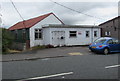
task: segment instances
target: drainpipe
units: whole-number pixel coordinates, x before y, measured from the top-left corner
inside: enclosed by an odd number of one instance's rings
[[[93,41],[93,26],[91,29],[91,44]]]
[[[120,17],[118,17],[118,29],[117,27],[118,31],[118,38],[120,41]]]

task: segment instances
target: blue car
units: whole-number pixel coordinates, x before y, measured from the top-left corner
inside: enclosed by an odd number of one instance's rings
[[[114,52],[120,52],[120,41],[117,39],[109,37],[103,37],[96,39],[90,46],[89,44],[89,49],[93,52],[101,53],[106,54],[108,54]]]

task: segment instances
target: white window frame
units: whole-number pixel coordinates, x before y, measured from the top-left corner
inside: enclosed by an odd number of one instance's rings
[[[69,31],[69,35],[70,39],[72,37],[77,37],[77,31]]]
[[[94,37],[97,37],[98,35],[98,31],[94,31]]]
[[[42,29],[35,29],[34,32],[35,35],[34,36],[35,40],[39,40],[42,39]],[[37,33],[37,38],[36,36]],[[37,31],[36,32],[36,30],[37,30]]]
[[[110,36],[111,34],[111,32],[110,31],[106,31],[105,34],[106,36]]]
[[[87,38],[90,37],[90,31],[85,31],[86,34],[85,34]],[[88,35],[87,36],[87,34],[88,34]]]

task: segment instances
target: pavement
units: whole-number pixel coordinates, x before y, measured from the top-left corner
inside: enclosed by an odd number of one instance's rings
[[[10,54],[2,55],[2,62],[16,61],[29,60],[34,60],[38,59],[51,58],[64,57],[72,55],[79,54],[81,55],[85,53],[84,52],[86,53],[86,51],[89,52],[89,49],[87,47],[81,46],[82,47],[78,46],[80,47],[62,47],[52,48],[42,49],[25,51],[20,53],[14,54]]]

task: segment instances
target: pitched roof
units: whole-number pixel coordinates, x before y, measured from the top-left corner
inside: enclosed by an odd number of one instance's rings
[[[107,23],[120,18],[120,16],[118,16],[112,19],[107,21],[100,24],[98,25],[101,26]]]
[[[33,26],[47,17],[52,14],[63,24],[65,24],[56,16],[54,15],[56,14],[50,13],[43,15],[38,17],[27,20],[22,21],[17,23],[9,28],[9,30],[21,29],[28,28],[32,27]]]

